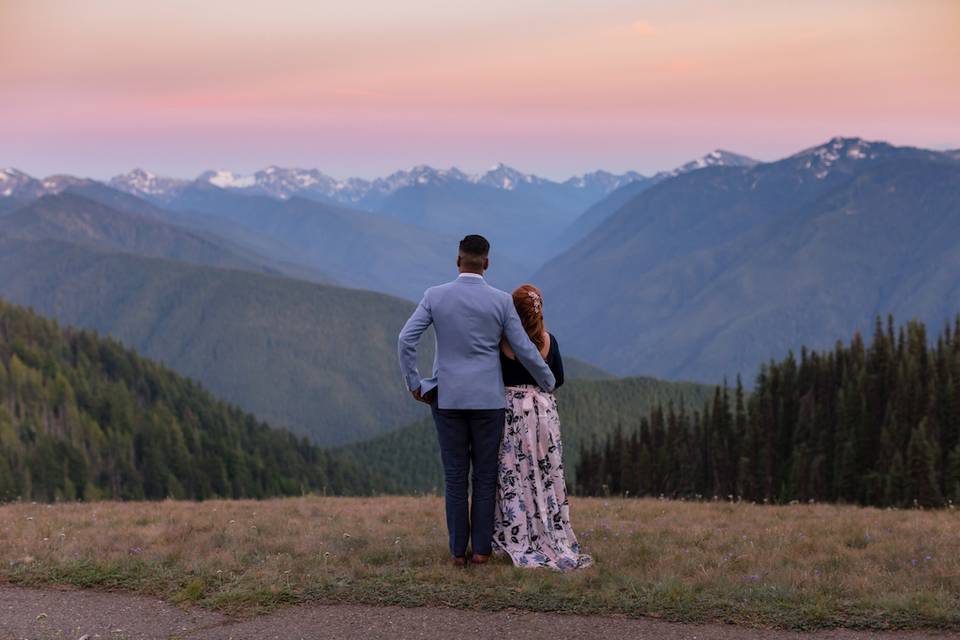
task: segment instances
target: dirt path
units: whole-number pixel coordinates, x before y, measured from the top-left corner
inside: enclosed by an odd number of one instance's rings
[[[187,639],[221,640],[318,639],[361,638],[390,640],[483,638],[537,640],[563,640],[569,638],[602,638],[610,640],[763,640],[836,638],[852,640],[880,637],[891,640],[943,639],[960,635],[925,632],[876,634],[864,632],[838,631],[803,634],[771,630],[754,630],[722,625],[684,625],[653,620],[511,612],[478,612],[439,608],[414,609],[344,605],[314,605],[294,607],[254,619],[238,620],[195,608],[186,611],[157,599],[126,594],[68,590],[38,590],[0,585],[0,639],[146,640]]]

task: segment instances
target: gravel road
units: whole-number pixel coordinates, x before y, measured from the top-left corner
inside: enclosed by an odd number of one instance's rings
[[[960,638],[960,634],[925,632],[884,633],[844,631],[801,633],[772,630],[745,629],[728,625],[691,625],[670,623],[652,619],[578,616],[511,611],[481,612],[441,608],[409,608],[342,605],[306,605],[287,608],[270,615],[240,620],[195,608],[185,610],[158,599],[127,594],[71,590],[40,590],[0,585],[0,639],[144,640],[191,639],[216,640],[323,639],[358,638],[380,640],[488,638],[492,639],[561,640],[580,638],[600,638],[612,640],[819,640],[824,638],[906,640]]]

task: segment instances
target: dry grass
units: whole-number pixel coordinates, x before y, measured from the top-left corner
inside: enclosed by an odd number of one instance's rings
[[[64,584],[147,593],[236,613],[255,614],[283,604],[315,600],[410,605],[434,604],[491,609],[514,607],[534,610],[659,616],[680,621],[721,621],[802,629],[833,626],[960,629],[960,515],[955,511],[889,511],[820,505],[769,507],[739,504],[610,499],[578,499],[572,504],[574,525],[598,566],[572,575],[517,569],[502,561],[480,569],[458,570],[447,566],[441,498],[330,498],[308,497],[284,500],[37,505],[15,504],[0,507],[0,579],[28,585]]]

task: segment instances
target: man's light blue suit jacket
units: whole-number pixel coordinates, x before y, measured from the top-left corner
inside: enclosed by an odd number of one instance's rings
[[[401,331],[398,342],[400,365],[407,388],[412,391],[419,387],[423,395],[438,386],[438,409],[499,409],[505,407],[505,395],[499,356],[501,337],[505,337],[519,360],[544,390],[553,391],[555,378],[536,347],[525,332],[510,295],[487,284],[481,275],[461,274],[457,280],[428,289],[420,303]],[[437,346],[432,377],[421,380],[417,365],[416,349],[422,335],[432,323],[435,328]]]

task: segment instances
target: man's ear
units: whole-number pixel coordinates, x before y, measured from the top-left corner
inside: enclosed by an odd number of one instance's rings
[[[488,270],[489,268],[489,260],[488,258],[484,258],[483,261],[483,267],[484,271]]]
[[[461,257],[458,255],[456,262],[456,265],[459,269],[461,265]]]

